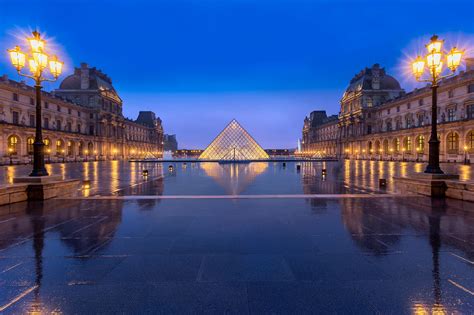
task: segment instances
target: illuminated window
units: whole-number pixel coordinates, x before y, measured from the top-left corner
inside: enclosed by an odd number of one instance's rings
[[[58,155],[62,155],[64,152],[64,144],[62,140],[57,140],[56,143],[56,152]]]
[[[33,137],[29,137],[27,140],[27,151],[29,155],[33,154],[34,150],[34,145],[33,147],[34,142],[34,138]]]
[[[393,142],[394,146],[394,150],[395,152],[399,152],[400,150],[400,141],[397,137],[396,140],[395,138]]]
[[[470,131],[467,136],[466,143],[468,150],[472,152],[474,149],[474,131]]]
[[[449,108],[448,111],[448,121],[452,122],[453,121],[456,119],[456,112],[455,108]]]
[[[448,134],[447,139],[447,149],[448,153],[453,154],[454,154],[458,153],[459,145],[459,137],[457,133],[452,132]]]
[[[424,136],[421,135],[416,138],[417,151],[419,152],[423,152],[424,150],[425,141]]]
[[[410,152],[412,149],[412,141],[411,137],[406,137],[405,139],[404,148],[405,150]]]
[[[8,150],[10,154],[17,154],[18,152],[18,147],[19,139],[17,136],[13,135],[8,138]]]

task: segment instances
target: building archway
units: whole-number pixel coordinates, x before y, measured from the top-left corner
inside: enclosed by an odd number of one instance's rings
[[[34,138],[32,137],[28,137],[27,140],[27,154],[29,155],[33,155],[34,149]]]
[[[472,130],[468,132],[466,136],[465,143],[466,147],[466,151],[470,153],[474,153],[474,130]]]

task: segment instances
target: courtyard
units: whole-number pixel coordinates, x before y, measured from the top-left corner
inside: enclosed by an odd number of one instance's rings
[[[89,181],[75,197],[9,205],[0,207],[0,311],[9,314],[42,312],[72,314],[97,313],[342,313],[469,313],[474,306],[474,214],[472,204],[448,199],[438,200],[417,196],[402,196],[395,193],[390,178],[402,172],[416,171],[422,164],[347,160],[342,162],[262,162],[246,164],[192,163],[133,163],[114,161],[46,165],[50,173]],[[28,173],[29,166],[4,167],[3,183],[8,183],[11,177]],[[472,180],[473,171],[470,166],[451,164],[442,167],[459,172],[463,180]],[[379,177],[389,180],[386,188],[377,187]],[[143,176],[143,169],[150,171],[148,177]],[[322,177],[323,167],[328,174]]]

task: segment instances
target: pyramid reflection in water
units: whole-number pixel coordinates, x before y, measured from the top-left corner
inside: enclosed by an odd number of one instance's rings
[[[255,162],[242,164],[242,163],[223,164],[211,162],[200,163],[200,166],[208,176],[212,177],[219,185],[225,189],[226,193],[233,195],[237,195],[244,191],[248,186],[252,184],[256,177],[265,172],[268,166],[268,162]]]
[[[200,156],[199,159],[208,160],[260,160],[269,159],[268,155],[261,147],[239,123],[234,118],[205,150]]]

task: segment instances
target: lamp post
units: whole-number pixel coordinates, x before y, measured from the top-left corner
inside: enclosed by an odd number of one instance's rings
[[[415,77],[418,82],[427,82],[431,83],[432,95],[431,135],[429,141],[429,161],[424,173],[432,174],[443,174],[439,164],[439,150],[440,142],[437,135],[437,91],[440,80],[454,75],[461,62],[462,58],[463,52],[454,47],[447,53],[441,49],[444,41],[439,39],[437,35],[433,35],[431,38],[430,43],[426,45],[428,52],[428,54],[423,57],[419,55],[412,64],[412,70]],[[441,75],[444,69],[443,58],[444,56],[446,59],[446,66],[450,69],[452,73],[445,75]],[[427,66],[429,77],[428,79],[421,79],[425,71],[425,62]]]
[[[8,51],[10,55],[12,65],[15,67],[19,75],[33,79],[35,81],[36,103],[36,128],[35,139],[33,145],[33,169],[29,176],[47,176],[48,174],[45,168],[44,149],[44,143],[42,137],[42,119],[41,96],[42,82],[47,81],[52,82],[56,81],[62,71],[63,62],[59,61],[56,56],[50,56],[45,51],[45,46],[46,42],[36,30],[32,32],[33,37],[27,38],[30,47],[27,52],[23,52],[19,46],[9,50]],[[49,60],[49,70],[54,79],[49,79],[44,77],[44,73],[48,65]],[[26,74],[21,72],[27,60],[30,74]]]

